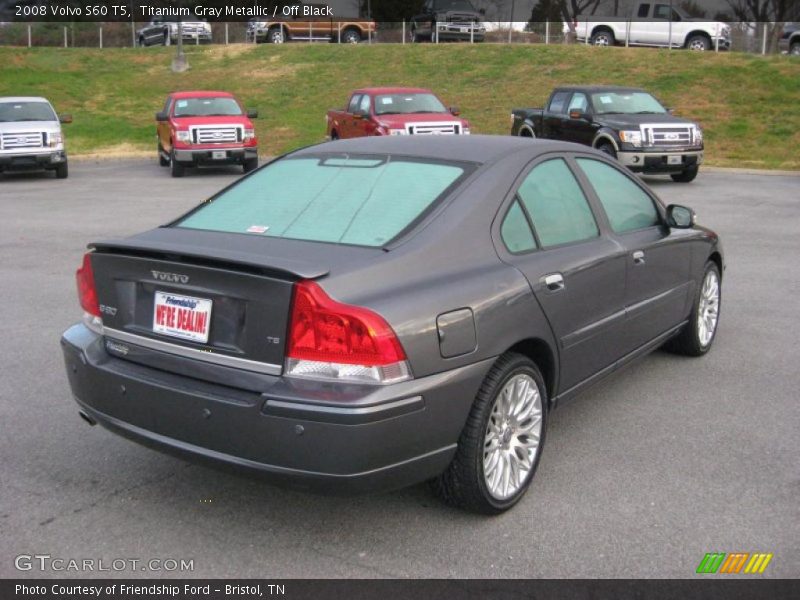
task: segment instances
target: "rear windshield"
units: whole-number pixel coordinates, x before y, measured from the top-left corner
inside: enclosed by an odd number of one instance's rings
[[[285,158],[264,167],[223,192],[176,223],[178,227],[313,241],[378,247],[384,245],[414,223],[441,197],[461,180],[471,167],[466,164],[413,159],[404,157],[365,155],[319,155]]]
[[[234,99],[227,97],[202,97],[200,98],[180,98],[175,101],[174,116],[178,117],[201,116],[240,116],[242,111],[238,103]]]
[[[0,122],[42,121],[53,121],[58,120],[54,112],[49,103],[38,101],[21,101],[19,102],[0,102]]]

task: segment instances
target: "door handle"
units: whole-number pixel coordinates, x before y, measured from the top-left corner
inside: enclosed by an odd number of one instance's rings
[[[645,256],[643,251],[636,251],[632,253],[632,255],[633,261],[635,265],[644,265],[645,263]]]
[[[546,287],[548,291],[555,292],[564,289],[564,281],[562,273],[554,273],[545,276],[543,280]]]

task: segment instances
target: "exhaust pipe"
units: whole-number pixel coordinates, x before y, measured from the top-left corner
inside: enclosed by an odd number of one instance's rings
[[[97,423],[96,421],[83,411],[79,411],[79,416],[87,423],[91,426],[95,426]]]

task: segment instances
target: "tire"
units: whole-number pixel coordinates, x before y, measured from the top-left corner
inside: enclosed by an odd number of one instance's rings
[[[280,44],[285,43],[286,39],[285,33],[282,28],[278,27],[274,27],[268,30],[266,39],[268,43],[276,44]]]
[[[615,46],[615,38],[613,32],[606,29],[603,29],[596,32],[591,36],[590,41],[591,44],[597,46]]]
[[[166,167],[170,165],[170,161],[169,158],[164,158],[164,151],[159,141],[157,145],[157,150],[158,156],[159,166]]]
[[[183,177],[185,173],[185,167],[178,162],[175,158],[175,154],[173,150],[170,155],[170,162],[169,160],[171,175],[173,177]]]
[[[258,158],[253,159],[248,159],[244,161],[243,166],[243,173],[249,173],[258,168]]]
[[[335,141],[339,139],[339,135],[337,131],[335,130],[333,130],[330,135],[331,141]]]
[[[535,364],[524,355],[508,353],[499,358],[489,371],[478,392],[460,437],[453,461],[443,473],[431,482],[434,492],[449,504],[467,510],[484,514],[499,514],[513,507],[525,494],[536,471],[544,443],[547,420],[547,393],[542,376]],[[504,399],[522,403],[516,406],[524,418],[520,420],[512,414],[504,415]],[[521,452],[530,468],[520,470]],[[510,389],[511,395],[503,394]]]
[[[518,136],[521,137],[530,138],[534,138],[536,137],[532,130],[528,127],[524,126],[520,128]]]
[[[610,156],[615,159],[617,159],[617,153],[613,146],[609,142],[604,142],[597,146],[598,150]]]
[[[798,42],[793,42],[790,47],[789,54],[789,55],[794,56],[800,56],[800,41],[796,41]]]
[[[169,32],[164,32],[162,39],[162,45],[165,46],[170,46],[171,44],[171,40]]]
[[[421,41],[417,33],[415,28],[412,28],[409,32],[409,39],[410,43],[418,43]]]
[[[68,162],[66,161],[56,167],[55,172],[57,179],[64,179],[68,178]]]
[[[711,49],[711,40],[707,36],[698,34],[690,37],[687,41],[685,47],[690,50],[697,51],[707,51]]]
[[[676,182],[681,183],[689,183],[695,179],[699,171],[699,167],[695,165],[679,173],[675,173],[671,174],[671,178]]]
[[[697,290],[688,322],[677,336],[668,341],[664,346],[666,350],[679,354],[696,357],[706,354],[710,349],[716,336],[718,328],[722,297],[720,272],[716,263],[708,260],[704,270],[703,277]],[[714,291],[717,297],[714,300]]]
[[[341,38],[341,42],[351,44],[357,44],[361,42],[362,38],[360,34],[357,30],[353,29],[347,29],[342,33]]]
[[[138,40],[139,47],[146,47],[147,44],[146,43],[144,36],[140,36]]]

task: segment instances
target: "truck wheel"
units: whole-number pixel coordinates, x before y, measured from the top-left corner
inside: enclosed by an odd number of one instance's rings
[[[55,170],[56,176],[59,179],[66,179],[68,176],[68,164],[66,160],[65,162],[57,166]]]
[[[538,465],[545,437],[547,410],[547,391],[539,369],[531,360],[521,354],[509,353],[500,357],[490,370],[479,390],[459,440],[455,456],[445,472],[432,482],[434,491],[448,503],[469,510],[485,514],[498,514],[514,506],[527,491]]]
[[[336,130],[332,130],[330,137],[331,141],[335,141],[339,139],[339,135],[337,131]]]
[[[164,157],[165,152],[159,142],[157,145],[158,158],[159,162],[159,166],[166,167],[170,165],[170,159]]]
[[[792,44],[790,48],[789,54],[793,56],[800,56],[800,41],[799,41],[792,43]]]
[[[609,143],[604,142],[597,146],[598,150],[610,156],[615,159],[617,158],[617,153],[613,146]]]
[[[710,50],[711,46],[711,41],[707,36],[698,34],[691,37],[687,40],[686,44],[686,48],[695,51],[706,51]]]
[[[144,36],[140,36],[138,40],[138,43],[139,47],[145,47],[146,45],[145,39]]]
[[[536,137],[533,131],[527,126],[523,126],[519,131],[519,137],[534,138]]]
[[[246,173],[252,172],[254,170],[258,167],[258,157],[253,159],[246,159],[243,164],[243,172]]]
[[[689,183],[695,179],[699,171],[699,167],[695,165],[679,173],[671,174],[671,178],[676,182],[683,183]]]
[[[601,46],[611,46],[615,45],[615,40],[613,32],[604,29],[596,32],[592,35],[590,40],[592,45]]]
[[[171,177],[183,177],[185,173],[185,168],[175,158],[175,154],[173,149],[170,155]]]
[[[267,36],[267,42],[274,44],[281,44],[286,41],[286,37],[284,33],[282,28],[278,27],[273,27],[268,31]]]
[[[346,29],[342,34],[341,39],[342,43],[355,44],[359,43],[361,40],[361,35],[357,30],[353,29]]]

